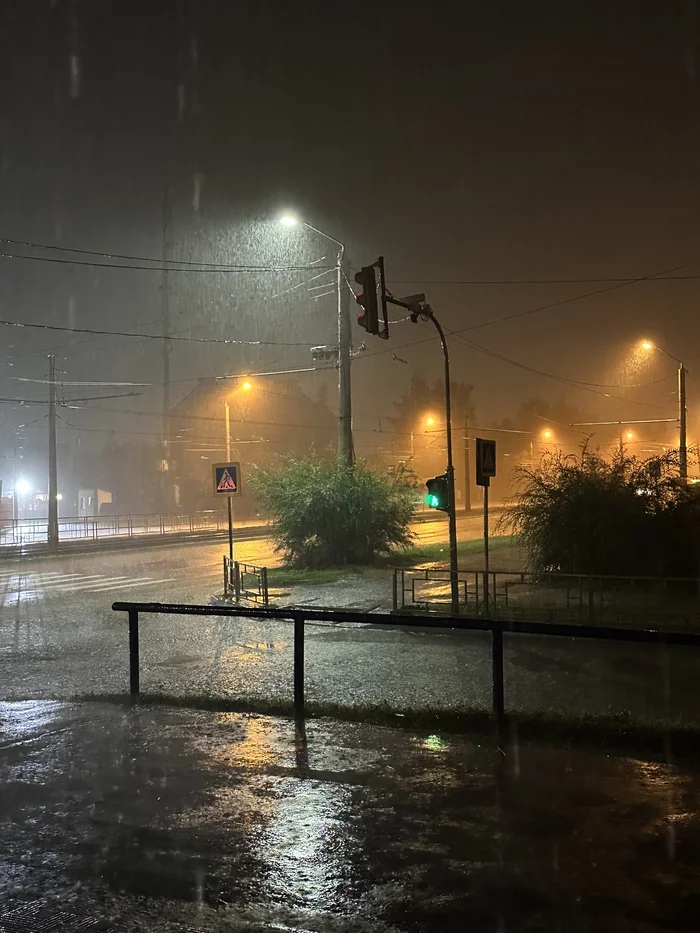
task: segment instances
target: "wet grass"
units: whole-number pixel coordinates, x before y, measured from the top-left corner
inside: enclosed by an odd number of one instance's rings
[[[446,563],[449,559],[449,550],[448,541],[414,546],[406,550],[386,555],[382,555],[378,562],[378,566],[392,567],[414,567],[419,564],[433,561]],[[458,542],[458,559],[483,555],[483,539],[477,539]],[[514,540],[511,535],[489,538],[489,553],[497,552],[514,546]]]
[[[365,571],[373,569],[354,565],[343,566],[320,569],[299,569],[284,567],[268,569],[268,584],[272,587],[279,587],[305,585],[322,585],[336,582],[345,577],[355,574],[361,574]]]
[[[486,710],[475,708],[428,710],[405,709],[398,711],[387,705],[367,705],[349,706],[327,702],[310,702],[306,704],[305,718],[310,719],[327,717],[349,722],[361,722],[412,730],[490,737],[505,747],[515,741],[554,745],[560,747],[606,753],[639,755],[650,759],[666,761],[681,760],[700,762],[700,724],[676,722],[669,724],[658,721],[636,721],[627,713],[573,716],[554,711],[520,712],[507,715],[499,731],[494,717]],[[161,706],[217,712],[230,712],[248,714],[294,716],[293,704],[286,700],[229,699],[203,694],[177,696],[162,694],[141,694],[140,706]],[[129,694],[88,694],[71,698],[77,702],[107,702],[130,706],[133,702]]]
[[[378,570],[389,570],[395,567],[406,568],[429,562],[442,562],[446,564],[449,558],[449,550],[447,541],[415,546],[405,550],[379,555],[372,565],[347,565],[318,569],[300,569],[289,567],[269,568],[268,573],[269,586],[275,588],[305,585],[311,586],[329,584],[354,575],[359,576],[372,573]],[[463,559],[471,557],[480,557],[483,551],[483,543],[481,539],[458,542],[458,558]],[[490,539],[490,552],[497,553],[515,545],[512,536],[501,536]]]

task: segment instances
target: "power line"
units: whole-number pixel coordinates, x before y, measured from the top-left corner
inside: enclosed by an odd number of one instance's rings
[[[119,263],[100,262],[84,260],[66,259],[47,256],[32,256],[20,254],[2,252],[0,258],[57,264],[98,268],[160,272],[171,272],[216,274],[227,273],[242,274],[283,273],[314,270],[325,268],[318,265],[261,266],[210,268],[176,266],[160,265],[143,265]],[[335,266],[328,266],[327,269],[333,269]]]
[[[690,262],[679,265],[654,273],[627,280],[617,281],[605,287],[570,297],[566,299],[492,319],[462,328],[454,333],[463,333],[537,313],[576,302],[584,299],[602,294],[642,282],[650,281],[661,275],[668,275],[672,273],[699,264],[700,260]]]
[[[552,278],[530,279],[432,279],[392,279],[387,284],[465,286],[544,285],[573,284],[592,284],[613,283],[630,284],[638,282],[671,281],[692,281],[700,279],[700,275],[673,275],[659,274],[649,278],[612,277],[598,278]]]
[[[31,248],[41,250],[62,252],[99,257],[105,259],[118,259],[134,262],[156,264],[160,267],[173,264],[185,267],[200,267],[209,268],[221,271],[247,271],[251,269],[255,271],[266,270],[270,267],[244,263],[223,263],[194,260],[168,260],[164,263],[162,258],[147,257],[127,254],[108,252],[61,246],[53,244],[46,244],[3,237],[0,237],[0,243]],[[335,269],[335,266],[329,266],[328,269]],[[315,264],[314,268],[322,268]],[[322,260],[313,261],[317,263]]]
[[[303,342],[289,342],[258,340],[243,340],[220,338],[204,338],[181,336],[168,336],[147,334],[134,332],[104,330],[89,328],[80,328],[65,326],[22,322],[6,320],[0,320],[0,325],[16,327],[74,333],[88,334],[100,336],[114,336],[161,341],[165,339],[172,341],[205,344],[237,345],[256,346],[293,346],[310,347],[314,344]]]
[[[640,277],[618,281],[604,288],[586,292],[544,305],[539,306],[451,331],[447,336],[458,335],[473,330],[562,306],[591,297],[631,285],[656,279],[685,268],[699,264],[700,260],[696,260],[691,262],[683,264]],[[367,353],[363,355],[362,360],[373,356],[437,340],[437,336],[431,335],[430,337]]]

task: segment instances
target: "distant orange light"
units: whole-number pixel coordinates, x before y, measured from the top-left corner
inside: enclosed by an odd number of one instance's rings
[[[634,438],[634,433],[631,431],[627,431],[626,436],[627,439],[630,440]]]
[[[252,388],[252,384],[248,381],[246,381],[242,383],[242,388],[244,391],[248,391]]]
[[[428,426],[432,426],[435,424],[435,420],[433,416],[428,416],[426,419],[426,425]]]
[[[543,431],[542,435],[543,439],[548,440],[552,438],[552,434],[551,430],[547,429]]]

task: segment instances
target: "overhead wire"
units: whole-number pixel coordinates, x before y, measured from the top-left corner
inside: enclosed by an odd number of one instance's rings
[[[20,246],[39,250],[52,251],[99,257],[105,259],[118,259],[132,262],[156,264],[160,267],[174,265],[186,267],[191,266],[210,268],[216,271],[233,271],[253,269],[256,271],[269,269],[268,267],[251,263],[224,263],[196,260],[185,260],[179,259],[165,260],[158,258],[61,246],[56,244],[47,244],[9,238],[0,237],[0,242],[13,246]],[[320,259],[312,261],[312,264],[319,263],[324,257]]]

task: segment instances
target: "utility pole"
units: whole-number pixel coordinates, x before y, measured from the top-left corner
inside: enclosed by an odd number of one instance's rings
[[[161,468],[162,472],[161,505],[163,511],[167,511],[170,504],[170,484],[169,429],[170,399],[170,356],[171,352],[170,327],[169,280],[167,268],[169,247],[170,209],[170,191],[166,188],[164,194],[162,212],[162,267],[161,290],[162,346],[162,375],[163,379],[162,396],[162,447]]]
[[[344,287],[344,272],[343,268],[344,246],[341,245],[337,257],[337,319],[338,341],[339,406],[338,427],[338,461],[350,468],[354,466],[354,450],[352,429],[351,390],[351,322],[348,289]]]
[[[470,428],[469,409],[468,406],[465,411],[464,455],[464,472],[465,494],[465,511],[468,512],[471,510],[471,470],[469,450],[469,432]]]
[[[229,535],[229,559],[232,566],[234,557],[233,548],[233,524],[232,501],[232,497],[228,494],[227,499],[228,531]],[[226,452],[227,462],[230,463],[231,459],[231,438],[230,415],[230,406],[228,400],[225,403],[225,418],[226,440]]]
[[[679,468],[680,478],[683,483],[687,482],[688,473],[687,460],[687,410],[686,387],[686,375],[687,371],[682,363],[680,363],[678,374],[679,418]]]
[[[48,414],[49,422],[49,473],[48,496],[48,518],[47,541],[49,550],[57,550],[59,543],[58,516],[57,446],[56,423],[56,394],[55,371],[55,355],[49,355],[49,410]]]

